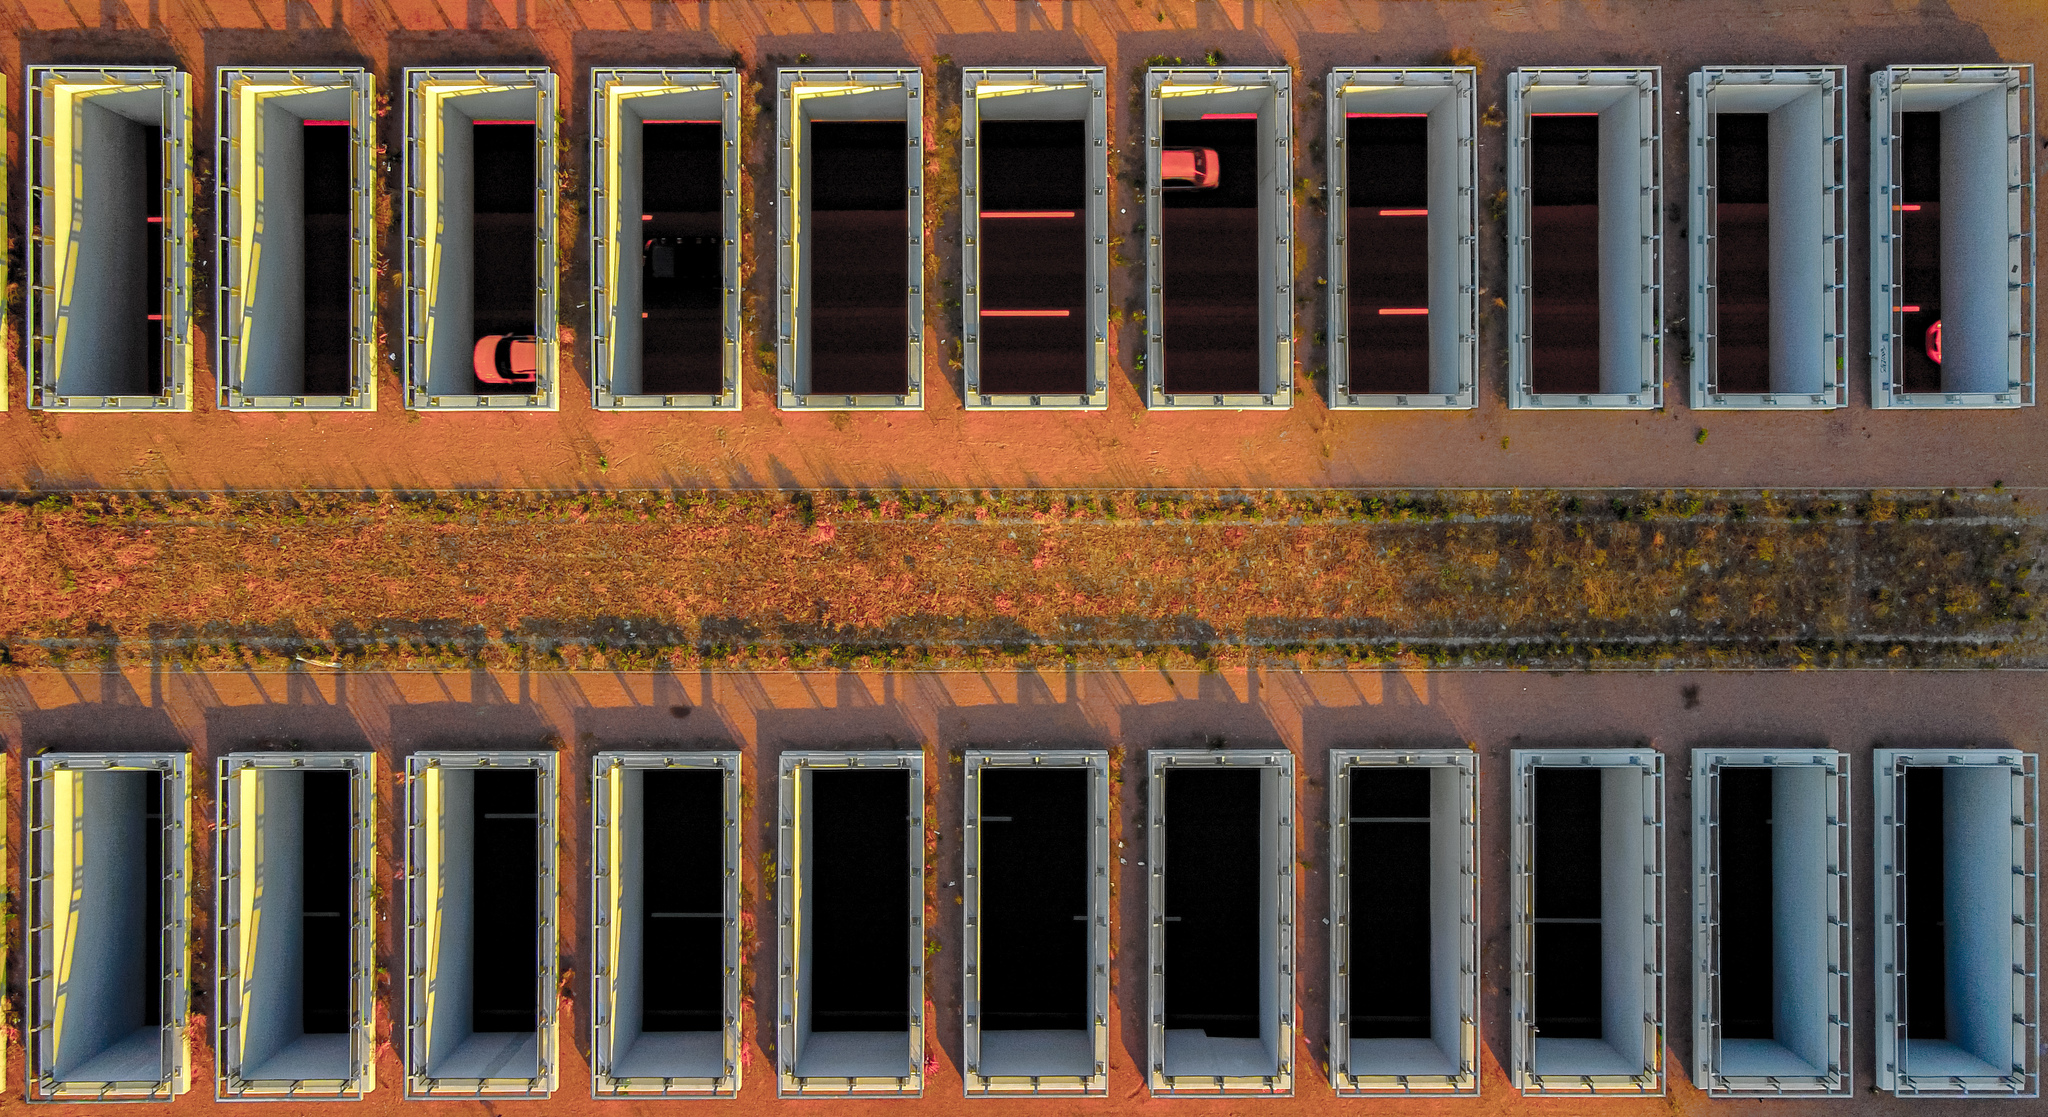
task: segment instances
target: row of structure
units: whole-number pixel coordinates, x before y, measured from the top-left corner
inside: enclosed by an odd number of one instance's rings
[[[962,880],[937,880],[924,754],[915,750],[783,753],[779,759],[772,925],[747,957],[742,759],[737,752],[601,753],[594,759],[589,912],[592,1093],[598,1098],[731,1097],[740,1090],[749,966],[775,973],[773,1076],[780,1096],[916,1096],[925,1089],[930,1028],[927,974],[943,892],[959,887],[964,1085],[968,1096],[1107,1094],[1114,876],[1145,880],[1145,981],[1125,984],[1124,1014],[1144,1012],[1147,1086],[1155,1096],[1290,1095],[1297,1076],[1296,870],[1328,845],[1328,975],[1328,1078],[1340,1095],[1475,1095],[1480,1087],[1481,938],[1507,931],[1512,1081],[1528,1094],[1657,1095],[1665,1091],[1666,1027],[1666,952],[1665,769],[1654,749],[1514,750],[1507,913],[1481,911],[1478,765],[1472,751],[1337,750],[1329,757],[1327,840],[1296,813],[1297,772],[1286,750],[1150,750],[1139,833],[1120,833],[1111,760],[1103,750],[966,752]],[[1871,862],[1852,871],[1850,762],[1830,748],[1694,750],[1689,778],[1694,870],[1691,911],[1693,1082],[1713,1097],[1851,1095],[1853,1029],[1875,1030],[1876,1087],[1902,1095],[2037,1096],[2039,1080],[2038,803],[2033,756],[2011,749],[1875,751]],[[386,914],[375,872],[375,754],[266,752],[218,760],[213,1029],[217,1096],[237,1100],[356,1099],[375,1089],[377,927]],[[187,1091],[191,773],[185,754],[42,754],[29,768],[29,1100],[162,1099]],[[428,753],[406,760],[404,808],[403,993],[392,1009],[409,1098],[546,1096],[558,1088],[561,1021],[555,753]],[[1864,889],[1876,980],[1869,1006],[1855,1004],[1853,896]]]
[[[1476,72],[1469,68],[1339,68],[1327,76],[1328,273],[1329,404],[1342,408],[1475,407],[1482,303],[1505,306],[1511,407],[1652,409],[1664,405],[1664,345],[1682,340],[1692,408],[1837,408],[1849,401],[1849,309],[1846,67],[1708,67],[1689,75],[1686,298],[1666,299],[1660,68],[1519,69],[1509,76],[1505,194],[1478,198]],[[780,70],[775,127],[775,321],[750,341],[742,324],[740,75],[732,69],[595,69],[590,77],[590,289],[593,404],[600,409],[736,409],[750,349],[772,350],[782,408],[922,408],[928,281],[960,303],[968,408],[1107,406],[1112,239],[1104,69],[967,69],[963,76],[960,287],[925,268],[923,76],[917,68]],[[548,409],[557,405],[558,242],[557,77],[545,69],[405,70],[403,322],[378,323],[374,82],[369,71],[241,68],[217,72],[217,368],[222,409],[374,409],[379,349],[402,367],[408,409]],[[2033,93],[2030,65],[1896,66],[1871,73],[1868,312],[1871,401],[1877,407],[2019,407],[2033,404],[2035,359]],[[76,411],[191,407],[193,207],[190,77],[175,69],[36,67],[29,72],[29,406]],[[1294,401],[1297,287],[1291,73],[1287,69],[1151,68],[1144,79],[1144,380],[1148,407],[1286,408]],[[1482,291],[1476,252],[1483,227],[1507,232],[1506,290]]]

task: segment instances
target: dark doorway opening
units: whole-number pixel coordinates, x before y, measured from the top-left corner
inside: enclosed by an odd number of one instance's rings
[[[1420,394],[1429,391],[1429,308],[1428,117],[1423,114],[1350,114],[1346,121],[1346,158],[1348,349],[1350,390],[1355,394]]]
[[[529,769],[503,770],[474,770],[473,927],[472,1030],[476,1032],[531,1032],[537,1027],[539,946],[538,931],[539,897],[538,880],[541,839],[537,773]]]
[[[723,390],[724,333],[722,315],[725,283],[721,156],[724,142],[721,124],[708,122],[649,122],[642,125],[642,394],[717,394]]]
[[[1909,393],[1938,392],[1941,388],[1941,368],[1930,352],[1939,353],[1939,344],[1930,346],[1929,332],[1940,322],[1942,266],[1941,205],[1942,118],[1939,112],[1902,112],[1898,162],[1900,176],[1893,201],[1900,211],[1899,260],[1901,271],[1894,290],[1895,305],[1901,309],[1900,382]]]
[[[1589,114],[1535,114],[1530,121],[1530,238],[1531,388],[1537,394],[1597,394],[1600,388],[1600,324],[1599,117]]]
[[[350,932],[353,921],[353,815],[350,771],[306,770],[303,775],[301,874],[302,934],[302,1029],[307,1034],[347,1033],[350,1029],[352,958]]]
[[[1769,114],[1759,113],[1716,113],[1715,118],[1715,249],[1714,253],[1716,382],[1720,392],[1748,394],[1770,393],[1771,354],[1769,156]]]
[[[906,171],[907,125],[902,121],[818,121],[810,122],[809,184],[810,193],[809,362],[812,395],[903,395],[908,393],[908,224]]]
[[[1430,839],[1431,771],[1425,768],[1354,767],[1349,774],[1348,918],[1350,927],[1348,1021],[1352,1038],[1429,1038],[1431,1034]]]
[[[724,1022],[725,832],[725,772],[715,769],[663,769],[644,772],[642,788],[642,1031],[719,1031]]]
[[[1091,832],[1088,805],[1090,772],[1076,768],[984,768],[980,775],[980,982],[981,1026],[985,1029],[1086,1029],[1089,1004],[1089,840]]]
[[[304,297],[304,395],[345,395],[350,390],[353,262],[351,226],[353,147],[349,122],[308,121],[301,125],[304,159],[303,289]]]
[[[1216,188],[1161,190],[1161,280],[1164,386],[1167,394],[1260,394],[1262,383],[1261,307],[1258,190],[1260,152],[1257,120],[1174,120],[1162,122],[1162,148],[1214,150],[1218,157],[1221,177]]]
[[[1775,953],[1773,827],[1773,769],[1762,767],[1723,767],[1718,777],[1719,905],[1718,919],[1721,1034],[1730,1039],[1775,1039]]]
[[[1169,770],[1164,779],[1166,829],[1165,1028],[1199,1029],[1212,1038],[1258,1038],[1260,1034],[1260,928],[1261,770],[1242,768]]]
[[[1907,767],[1905,777],[1905,888],[1904,919],[1906,928],[1904,1012],[1908,1039],[1948,1040],[1946,929],[1945,769],[1937,766]]]
[[[1081,120],[1025,121],[982,121],[976,149],[979,157],[980,253],[978,337],[981,393],[996,395],[1088,395],[1086,292],[1086,126]]]
[[[1534,847],[1535,1026],[1540,1035],[1552,1038],[1602,1038],[1601,771],[1540,767],[1535,770]]]
[[[532,122],[496,122],[473,124],[473,330],[478,338],[495,335],[536,336],[539,221],[553,219],[537,214],[537,129]],[[472,370],[470,394],[528,393],[539,389],[533,385],[492,384],[475,377]]]
[[[812,863],[807,884],[811,890],[812,1031],[907,1032],[910,1002],[906,954],[910,946],[910,775],[904,770],[813,770],[808,774],[812,784],[812,831],[808,843]]]

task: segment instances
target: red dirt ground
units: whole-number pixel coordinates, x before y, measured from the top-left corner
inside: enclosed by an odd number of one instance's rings
[[[560,753],[560,950],[578,974],[562,1033],[560,1090],[550,1102],[400,1103],[401,1067],[387,1048],[366,1113],[623,1114],[679,1111],[678,1104],[588,1100],[588,779],[594,751],[658,747],[740,749],[754,806],[745,827],[747,882],[757,920],[770,926],[772,885],[759,877],[763,853],[771,848],[776,759],[783,750],[891,743],[925,749],[943,830],[932,899],[945,914],[960,865],[961,769],[946,759],[960,748],[1077,747],[1122,749],[1125,781],[1116,801],[1119,850],[1109,1099],[1080,1102],[960,1099],[959,920],[939,917],[931,927],[944,946],[930,968],[937,1070],[922,1100],[799,1102],[836,1113],[1131,1114],[1177,1107],[1227,1115],[1386,1112],[1456,1115],[1613,1113],[1619,1115],[1726,1112],[1755,1102],[1710,1102],[1691,1087],[1689,748],[1761,746],[1832,747],[1851,755],[1855,924],[1855,1101],[1777,1101],[1771,1111],[1790,1115],[2038,1113],[2041,1102],[1899,1100],[1872,1092],[1869,750],[1875,746],[2044,748],[2048,676],[2037,672],[1884,672],[1675,674],[1358,671],[823,673],[202,673],[140,669],[121,674],[34,672],[0,677],[0,729],[16,757],[47,749],[189,749],[194,762],[195,926],[211,927],[210,771],[226,752],[293,741],[305,748],[376,750],[388,789],[379,808],[382,875],[400,897],[399,771],[406,755],[421,749],[553,747]],[[1639,746],[1651,744],[1665,756],[1668,1098],[1523,1100],[1505,1079],[1508,750],[1515,747]],[[1139,793],[1147,748],[1200,745],[1218,735],[1241,747],[1285,747],[1295,755],[1303,873],[1298,873],[1297,1003],[1302,1073],[1293,1098],[1160,1102],[1142,1089],[1143,1027],[1130,996],[1143,996],[1144,844]],[[1326,1033],[1327,847],[1323,782],[1331,747],[1464,747],[1480,753],[1483,1096],[1476,1100],[1338,1102],[1320,1075]],[[747,1036],[754,1048],[740,1098],[708,1108],[747,1115],[780,1109],[768,1069],[773,1037],[757,1008],[774,1002],[772,953],[755,953]],[[176,1112],[211,1110],[211,1053],[196,1053],[193,1092],[174,1105]],[[396,960],[401,912],[389,910],[381,950]],[[9,802],[20,834],[20,765],[9,765]],[[202,945],[195,973],[211,974],[210,945]],[[19,1072],[23,1050],[10,1043],[7,1066]]]
[[[211,411],[213,380],[202,344],[193,415],[47,415],[25,412],[17,336],[8,413],[0,417],[0,488],[237,489],[973,486],[1090,488],[1404,486],[1791,487],[2048,483],[2048,412],[1880,413],[1869,410],[1862,302],[1851,298],[1851,407],[1829,414],[1689,413],[1676,345],[1666,348],[1667,411],[1659,413],[1512,413],[1506,408],[1502,313],[1491,309],[1481,324],[1486,366],[1477,410],[1451,413],[1332,413],[1309,391],[1287,412],[1151,413],[1128,377],[1136,331],[1119,330],[1123,366],[1106,413],[966,413],[957,376],[932,347],[928,407],[919,413],[778,412],[767,379],[750,371],[739,414],[593,414],[577,304],[588,253],[580,240],[564,245],[562,411],[547,415],[407,414],[387,373],[375,415],[223,415]],[[1842,62],[1852,68],[1850,182],[1864,176],[1868,68],[1900,62],[2048,61],[2048,31],[2028,0],[1694,0],[1683,5],[1646,0],[1317,0],[1116,0],[1100,3],[958,0],[770,0],[565,2],[561,0],[9,0],[0,9],[0,50],[14,73],[38,61],[180,63],[198,76],[229,63],[352,62],[374,66],[386,91],[405,64],[548,62],[561,76],[568,201],[581,198],[588,68],[600,64],[788,64],[803,52],[819,64],[921,64],[934,82],[939,54],[960,65],[1096,62],[1112,73],[1111,126],[1126,169],[1136,165],[1125,109],[1129,70],[1153,54],[1198,59],[1213,47],[1231,63],[1293,65],[1301,97],[1296,173],[1318,183],[1319,87],[1330,65],[1433,62],[1454,46],[1484,59],[1480,104],[1505,104],[1505,76],[1519,64],[1662,64],[1664,74],[1667,316],[1683,317],[1684,75],[1701,64]],[[1482,128],[1479,191],[1489,198],[1503,183],[1499,129]],[[1302,290],[1321,272],[1322,216],[1298,205],[1297,228],[1308,248]],[[1860,190],[1850,208],[1851,291],[1864,281],[1865,227]],[[1320,302],[1299,309],[1302,368],[1319,366]],[[1482,285],[1501,289],[1501,227],[1482,229]],[[1120,268],[1114,302],[1136,298],[1142,268]],[[196,97],[198,151],[212,134],[211,97]],[[754,265],[752,291],[770,291],[772,260]],[[8,82],[11,121],[22,120],[21,81]],[[387,289],[382,322],[395,330],[398,299]],[[757,244],[773,211],[755,205]],[[957,268],[957,252],[944,243],[942,268]],[[211,290],[203,253],[196,291]],[[22,182],[17,140],[9,180]]]

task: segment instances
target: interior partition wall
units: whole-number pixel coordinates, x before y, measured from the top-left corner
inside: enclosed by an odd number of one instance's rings
[[[405,356],[406,406],[417,410],[554,409],[557,404],[556,292],[556,79],[545,69],[407,68],[404,226],[406,293]]]
[[[969,408],[1106,408],[1111,365],[1108,344],[1106,73],[1100,66],[1059,69],[969,69],[962,71],[962,241],[965,405]]]
[[[547,1097],[558,1083],[556,883],[556,758],[552,752],[421,752],[408,757],[405,786],[406,883],[404,1060],[407,1098]]]
[[[115,1101],[169,1101],[190,1089],[190,1056],[187,1046],[190,835],[187,757],[183,753],[45,753],[30,759],[29,779],[27,1091],[30,1102]]]
[[[2032,65],[1892,66],[1870,74],[1870,285],[1872,406],[1877,407],[2007,408],[2033,405],[2036,348],[2034,74]]]
[[[1109,988],[1109,759],[1103,750],[970,750],[967,754],[963,854],[963,983],[965,1090],[969,1096],[1032,1095],[1103,1096],[1107,1091]]]
[[[1513,749],[1511,889],[1512,1080],[1524,1094],[1659,1095],[1664,1091],[1664,866],[1661,755],[1649,748]]]
[[[920,409],[923,405],[923,125],[922,70],[801,67],[778,70],[777,188],[770,201],[776,212],[779,327],[777,342],[779,406],[789,409]]]
[[[1876,1006],[1876,1087],[1904,1096],[2037,1097],[2040,1083],[2039,803],[2034,755],[2010,749],[1879,749],[1874,751]]]
[[[784,752],[780,758],[776,920],[778,958],[776,1048],[778,1096],[920,1096],[925,1082],[925,797],[923,753],[890,749],[833,752]]]
[[[1651,409],[1662,406],[1661,67],[1593,67],[1517,70],[1509,76],[1507,190],[1510,407]]]
[[[1853,1003],[1849,775],[1846,757],[1828,748],[1694,749],[1692,759],[1694,898],[1694,1084],[1710,1095],[1728,1097],[1848,1096],[1853,1088],[1851,1075]]]
[[[593,901],[593,1095],[600,1098],[733,1097],[741,1082],[741,801],[741,760],[738,752],[607,752],[594,758],[592,875]]]
[[[591,71],[591,299],[593,402],[598,409],[734,410],[740,407],[739,74],[731,68],[611,68]]]
[[[226,410],[375,410],[375,318],[375,87],[373,74],[363,69],[222,68],[216,89],[216,296],[218,404]]]
[[[1478,1091],[1478,952],[1479,948],[1477,756],[1469,750],[1332,750],[1329,762],[1330,892],[1330,1070],[1332,1087],[1341,1095],[1475,1095]]]
[[[1294,880],[1295,851],[1293,757],[1287,750],[1153,750],[1148,756],[1148,923],[1147,1082],[1153,1096],[1292,1095],[1294,1045]]]
[[[1293,117],[1290,70],[1250,68],[1150,68],[1145,75],[1145,159],[1146,345],[1143,355],[1147,406],[1163,408],[1288,408],[1294,382],[1294,244],[1291,186]],[[1193,182],[1162,177],[1161,161],[1169,153],[1203,167]]]
[[[34,66],[28,70],[28,208],[27,357],[31,408],[90,411],[189,410],[191,366],[190,309],[190,77],[173,67]]]
[[[1475,406],[1477,373],[1476,74],[1474,67],[1370,68],[1332,70],[1327,79],[1329,210],[1328,348],[1330,405],[1337,408],[1469,408]]]
[[[373,753],[280,752],[232,754],[218,760],[215,845],[217,867],[215,979],[216,1096],[221,1100],[358,1100],[375,1088],[376,931],[380,914],[375,908],[376,761]]]
[[[1689,263],[1692,409],[1828,408],[1846,405],[1847,69],[1838,67],[1708,67],[1690,76]]]

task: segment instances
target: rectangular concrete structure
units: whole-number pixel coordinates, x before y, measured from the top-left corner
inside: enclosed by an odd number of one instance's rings
[[[740,237],[739,73],[731,68],[608,68],[592,70],[590,184],[592,381],[593,405],[599,409],[736,410],[740,405],[741,342]]]
[[[1110,923],[1109,758],[1104,750],[970,750],[965,759],[965,815],[963,822],[963,1011],[964,1089],[967,1096],[1021,1095],[1103,1096],[1107,1093]]]
[[[771,199],[777,221],[778,405],[787,409],[918,409],[923,408],[923,175],[924,147],[922,73],[919,69],[840,69],[797,67],[777,71],[776,189]],[[896,162],[894,124],[902,127],[900,164]],[[903,178],[899,187],[892,177],[899,164]]]
[[[1152,1096],[1292,1095],[1294,1046],[1294,767],[1287,750],[1213,749],[1147,751],[1148,966],[1146,1080]]]
[[[741,1086],[741,870],[742,759],[736,751],[603,753],[593,759],[592,1095],[601,1098],[680,1097],[733,1097]]]
[[[1847,404],[1847,72],[1845,67],[1737,67],[1704,68],[1690,76],[1689,213],[1688,238],[1691,408],[1837,408]]]
[[[1663,785],[1661,756],[1650,749],[1512,749],[1511,954],[1512,1005],[1510,1078],[1524,1094],[1660,1094],[1665,1090]]]
[[[1329,1018],[1331,1086],[1341,1095],[1476,1095],[1479,1089],[1478,759],[1472,751],[1376,749],[1334,750],[1329,754],[1330,910]]]
[[[235,754],[219,759],[215,802],[220,822],[214,834],[217,875],[215,1028],[216,1096],[219,1100],[359,1100],[375,1089],[376,912],[372,899],[375,883],[376,767],[374,753],[275,752]]]
[[[406,102],[404,223],[406,302],[404,362],[408,409],[553,409],[557,406],[556,291],[556,225],[560,218],[556,180],[556,78],[546,69],[407,68],[404,72]],[[481,338],[502,335],[535,337],[536,378],[529,384],[489,383],[476,376],[474,353]]]
[[[190,1088],[190,1054],[187,1048],[189,897],[190,878],[188,759],[184,753],[51,753],[32,758],[28,773],[29,983],[27,1099],[33,1101],[168,1101]]]
[[[1876,962],[1876,1088],[1904,1096],[2038,1097],[2040,1084],[2040,962],[2038,757],[2012,749],[1879,749],[1873,753],[1875,852],[1873,867]]]
[[[2003,408],[2033,405],[2036,352],[2034,73],[2032,64],[1893,66],[1871,73],[1869,186],[1871,375],[1872,407]]]
[[[925,781],[922,751],[886,749],[836,752],[791,751],[780,754],[776,860],[777,1016],[775,1055],[778,1097],[870,1095],[916,1097],[923,1093],[925,1058]]]
[[[1507,187],[1509,403],[1511,407],[1653,409],[1662,406],[1662,329],[1661,67],[1653,67],[1520,68],[1509,76]]]
[[[1853,992],[1849,774],[1847,757],[1830,749],[1694,749],[1692,759],[1694,902],[1694,1085],[1715,1097],[1848,1096],[1852,1093]]]
[[[1291,191],[1293,106],[1288,68],[1152,68],[1145,71],[1145,197],[1146,311],[1144,365],[1148,408],[1288,408],[1293,400],[1294,239]],[[1164,189],[1160,173],[1161,152],[1169,148],[1218,152],[1218,184],[1208,189]]]
[[[229,410],[375,410],[376,399],[375,173],[375,87],[373,74],[361,69],[223,68],[216,83],[215,322],[219,407]]]
[[[1108,342],[1108,175],[1106,71],[1100,67],[1034,69],[969,68],[962,72],[961,202],[964,405],[969,408],[1105,408],[1112,365]]]
[[[407,1098],[546,1097],[557,1087],[558,1004],[555,858],[556,759],[552,752],[417,752],[407,759],[405,798],[406,883],[404,1056]]]
[[[33,66],[27,76],[27,223],[35,239],[27,248],[26,318],[30,408],[91,411],[190,410],[191,114],[189,76],[172,67]]]
[[[1470,408],[1475,406],[1478,367],[1476,70],[1470,67],[1367,67],[1332,70],[1327,78],[1329,403],[1334,408]]]

